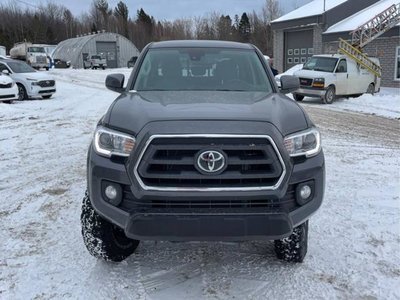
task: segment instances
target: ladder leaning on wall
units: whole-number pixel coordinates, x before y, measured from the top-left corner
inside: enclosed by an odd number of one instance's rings
[[[338,52],[347,55],[376,76],[381,78],[381,67],[361,51],[363,47],[395,26],[400,22],[400,3],[391,6],[375,16],[371,19],[350,33],[351,37],[351,43],[339,38],[339,47]]]

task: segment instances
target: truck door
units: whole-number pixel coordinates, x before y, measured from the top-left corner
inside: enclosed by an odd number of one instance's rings
[[[341,59],[338,64],[335,72],[336,82],[336,94],[339,95],[343,95],[347,94],[348,84],[348,75],[347,64],[346,59]]]

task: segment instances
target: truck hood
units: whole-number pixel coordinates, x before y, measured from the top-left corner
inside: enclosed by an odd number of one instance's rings
[[[103,119],[104,125],[136,135],[147,123],[161,121],[222,121],[226,120],[233,121],[251,121],[268,122],[272,124],[284,135],[307,129],[312,123],[299,105],[292,100],[281,94],[273,93],[268,94],[263,92],[226,92],[204,91],[151,91],[147,92],[128,92],[121,95],[112,105]]]
[[[301,69],[303,70],[296,71],[294,74],[295,76],[300,77],[315,79],[313,78],[319,78],[323,77],[324,78],[329,75],[331,75],[333,74],[329,72],[315,71],[311,70],[307,70]]]

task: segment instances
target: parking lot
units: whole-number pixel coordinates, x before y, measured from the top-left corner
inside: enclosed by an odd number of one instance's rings
[[[399,164],[400,160],[399,103],[390,109],[389,118],[385,117],[385,109],[380,106],[374,110],[370,105],[363,107],[363,102],[374,101],[369,94],[358,98],[362,113],[352,111],[355,105],[345,99],[329,107],[314,101],[307,101],[302,105],[322,132],[327,171],[325,199],[321,210],[311,219],[308,255],[303,264],[289,264],[276,260],[272,242],[215,243],[201,242],[181,243],[159,242],[142,242],[136,254],[120,264],[100,262],[89,255],[84,247],[80,231],[80,207],[86,184],[86,152],[97,122],[117,95],[104,87],[104,79],[109,70],[57,70],[51,71],[57,81],[57,93],[49,100],[18,101],[11,105],[0,104],[0,224],[0,299],[56,299],[63,298],[86,299],[195,299],[199,298],[220,299],[308,299],[312,298],[377,299],[400,299],[400,253],[400,209]],[[394,94],[386,96],[394,103]],[[121,69],[122,73],[129,74],[129,69]]]

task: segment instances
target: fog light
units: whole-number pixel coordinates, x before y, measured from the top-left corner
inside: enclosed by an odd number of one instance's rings
[[[117,199],[116,198],[118,194],[118,193],[115,187],[110,185],[106,187],[105,191],[105,195],[111,200]]]
[[[117,183],[107,181],[103,181],[102,184],[102,191],[103,199],[109,203],[115,206],[117,206],[122,202],[123,190],[121,185]]]
[[[310,186],[306,185],[304,185],[300,190],[300,194],[301,198],[305,200],[311,196],[312,190]]]
[[[296,198],[297,202],[299,205],[303,205],[312,200],[314,196],[315,183],[312,179],[311,181],[304,182],[297,185],[296,190]]]

